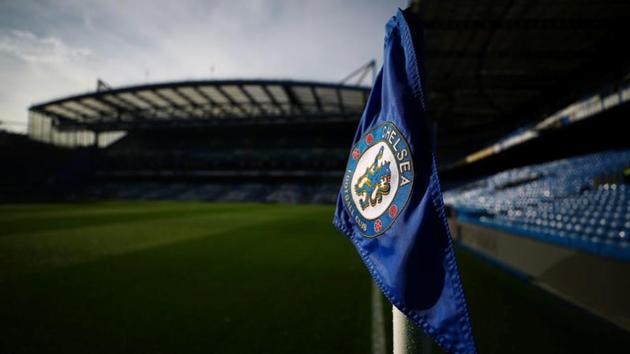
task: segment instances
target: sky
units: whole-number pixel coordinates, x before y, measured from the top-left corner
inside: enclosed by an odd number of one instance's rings
[[[98,77],[114,88],[136,84],[194,79],[257,78],[280,79],[298,79],[336,82],[371,59],[381,60],[385,24],[398,8],[405,8],[408,0],[167,0],[98,1],[94,0],[0,0],[0,129],[25,132],[28,106],[60,97],[94,91]]]

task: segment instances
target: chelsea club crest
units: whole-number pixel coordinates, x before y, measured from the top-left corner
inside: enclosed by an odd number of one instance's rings
[[[344,177],[343,184],[343,202],[351,217],[365,237],[376,237],[385,232],[393,223],[406,205],[411,193],[414,174],[411,152],[407,143],[395,125],[391,122],[387,122],[372,129],[365,133],[352,149]]]

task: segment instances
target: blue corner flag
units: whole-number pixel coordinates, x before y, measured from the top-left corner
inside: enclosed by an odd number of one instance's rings
[[[356,133],[338,198],[334,221],[335,226],[351,240],[374,279],[389,301],[432,338],[448,353],[476,353],[467,307],[458,271],[444,208],[426,113],[422,68],[420,64],[422,33],[418,22],[407,22],[411,14],[399,10],[386,26],[383,66],[376,79]]]

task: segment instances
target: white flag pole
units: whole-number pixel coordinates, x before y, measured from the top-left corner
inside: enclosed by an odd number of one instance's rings
[[[432,343],[429,337],[428,337],[419,329],[401,312],[394,306],[392,306],[393,318],[393,354],[432,354]]]

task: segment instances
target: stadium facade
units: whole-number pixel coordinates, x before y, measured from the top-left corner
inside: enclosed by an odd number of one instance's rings
[[[238,200],[301,202],[333,202],[353,130],[367,99],[369,89],[361,86],[313,82],[261,80],[220,80],[216,81],[194,81],[135,86],[116,89],[103,88],[92,93],[69,97],[36,105],[30,108],[29,135],[35,140],[67,147],[83,147],[88,156],[73,164],[86,188],[71,188],[84,197],[100,198]]]

